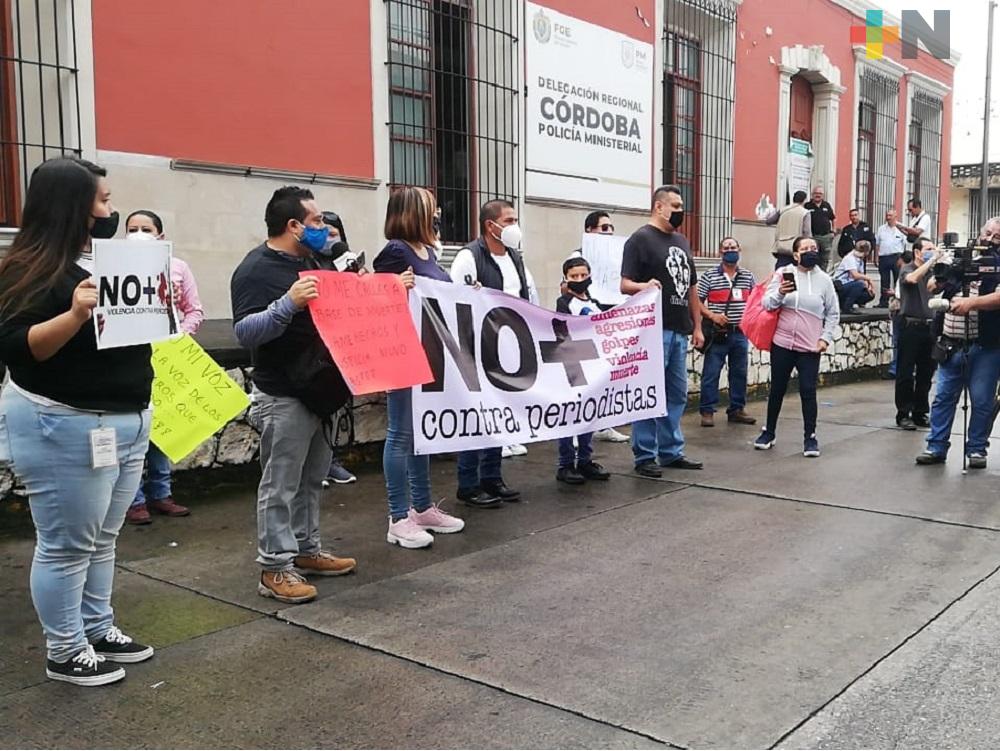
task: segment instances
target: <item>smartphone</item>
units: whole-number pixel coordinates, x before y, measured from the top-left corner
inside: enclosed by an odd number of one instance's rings
[[[797,287],[795,279],[795,274],[793,270],[783,271],[783,282],[792,283],[793,291],[797,290]]]

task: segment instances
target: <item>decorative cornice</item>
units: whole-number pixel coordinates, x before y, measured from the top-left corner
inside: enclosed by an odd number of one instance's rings
[[[908,84],[927,93],[942,99],[950,93],[952,89],[944,83],[925,75],[915,71],[909,71],[907,75]]]
[[[855,60],[858,65],[864,65],[898,80],[902,78],[909,70],[906,66],[885,57],[878,59],[868,58],[864,45],[856,45],[853,47]]]
[[[781,47],[781,58],[779,69],[783,72],[786,67],[798,71],[803,70],[817,73],[824,78],[826,82],[837,86],[841,86],[841,74],[839,68],[833,64],[825,53],[822,45],[805,46],[801,45],[796,45],[792,47]]]

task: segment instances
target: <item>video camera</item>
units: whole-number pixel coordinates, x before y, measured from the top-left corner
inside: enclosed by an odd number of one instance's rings
[[[1000,257],[995,246],[981,244],[978,239],[971,238],[965,247],[956,247],[958,233],[946,232],[943,236],[943,257],[932,267],[932,274],[939,284],[947,285],[966,286],[989,275],[1000,275]]]

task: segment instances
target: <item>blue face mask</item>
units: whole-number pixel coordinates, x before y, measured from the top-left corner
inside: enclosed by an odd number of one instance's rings
[[[722,253],[722,259],[723,263],[730,265],[734,265],[738,263],[740,258],[740,251],[727,251]]]
[[[933,251],[925,251],[922,255],[922,259],[925,263],[926,262],[932,259],[933,255]]]
[[[319,253],[323,251],[329,234],[329,227],[325,225],[322,227],[304,226],[303,235],[297,240],[303,245],[312,251]]]
[[[805,252],[800,254],[800,265],[804,268],[811,269],[817,266],[819,261],[819,256],[818,252]]]

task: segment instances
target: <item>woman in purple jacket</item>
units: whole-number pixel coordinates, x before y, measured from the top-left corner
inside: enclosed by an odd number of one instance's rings
[[[431,501],[429,457],[414,455],[412,416],[412,389],[406,388],[387,392],[388,425],[383,458],[389,509],[388,542],[409,549],[426,547],[434,541],[430,532],[443,533],[460,532],[464,527],[464,521],[446,513]],[[372,263],[376,273],[398,273],[407,289],[414,287],[414,276],[420,276],[450,282],[450,276],[438,265],[434,247],[437,240],[433,225],[436,203],[432,194],[424,188],[403,188],[392,194],[388,203],[384,231],[385,236],[389,241]]]

